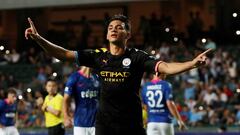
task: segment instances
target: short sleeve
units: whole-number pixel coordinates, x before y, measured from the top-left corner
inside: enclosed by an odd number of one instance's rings
[[[4,106],[4,100],[0,100],[0,111],[3,110]]]
[[[96,51],[92,50],[93,49],[89,49],[87,50],[75,51],[75,60],[78,66],[81,66],[94,67],[96,58]]]
[[[173,100],[172,87],[172,85],[170,83],[166,82],[165,86],[165,90],[166,100]]]
[[[56,100],[56,103],[54,109],[58,110],[62,110],[63,97],[59,94],[58,95],[58,96]]]
[[[71,95],[73,92],[73,88],[76,83],[76,77],[74,73],[68,78],[68,79],[65,86],[64,90],[64,94],[66,94]]]
[[[144,71],[150,72],[154,72],[155,71],[155,67],[158,61],[159,60],[156,60],[154,56],[152,56],[147,53],[143,51],[139,50],[137,54],[138,54],[137,56],[137,60],[138,58],[141,62],[139,63],[144,66],[143,67]]]
[[[147,104],[146,99],[146,92],[147,88],[146,85],[144,85],[141,92],[142,102],[145,104]]]
[[[47,103],[48,95],[44,98],[44,101],[43,105],[47,105]]]

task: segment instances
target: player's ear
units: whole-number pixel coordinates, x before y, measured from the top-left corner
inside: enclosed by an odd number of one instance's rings
[[[109,40],[109,36],[107,35],[109,35],[107,31],[106,35],[105,35],[107,40]]]
[[[129,39],[131,38],[131,32],[128,31],[127,34],[126,38]]]

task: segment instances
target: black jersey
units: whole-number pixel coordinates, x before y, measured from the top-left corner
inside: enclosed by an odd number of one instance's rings
[[[139,90],[142,76],[145,71],[154,71],[157,60],[143,51],[136,49],[127,49],[123,55],[111,55],[111,53],[105,49],[98,49],[96,50],[90,50],[78,51],[77,56],[77,61],[79,65],[84,65],[96,69],[99,75],[102,85],[101,83],[100,101],[99,110],[97,114],[97,123],[111,126],[115,125],[133,127],[138,126],[142,126],[142,111],[141,102],[139,94]]]

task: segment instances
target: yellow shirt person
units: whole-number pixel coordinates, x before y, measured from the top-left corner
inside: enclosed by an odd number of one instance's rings
[[[44,102],[42,106],[42,111],[44,112],[45,116],[45,124],[48,129],[48,135],[63,135],[65,134],[65,130],[63,126],[63,115],[62,111],[63,101],[63,96],[57,93],[58,88],[55,80],[48,80],[45,87],[48,93],[48,94],[45,98]]]
[[[44,104],[46,106],[48,106],[48,109],[52,109],[56,110],[61,111],[62,107],[63,100],[63,96],[59,94],[56,94],[55,96],[51,98],[51,96],[49,96],[49,95],[45,97]],[[63,117],[62,113],[58,116],[57,116],[50,112],[46,111],[44,112],[45,118],[45,123],[46,127],[51,127],[57,125],[61,123],[63,123]]]

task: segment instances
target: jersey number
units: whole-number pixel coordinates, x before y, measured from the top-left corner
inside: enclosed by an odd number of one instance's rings
[[[163,107],[163,103],[162,105],[161,103],[163,96],[163,94],[161,90],[157,90],[153,91],[147,91],[146,95],[148,99],[148,103],[149,107],[153,108],[154,107],[160,108]]]

